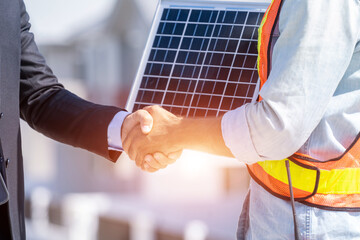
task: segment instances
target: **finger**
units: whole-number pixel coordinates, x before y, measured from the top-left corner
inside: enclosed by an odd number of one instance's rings
[[[171,163],[171,159],[170,159],[164,154],[160,152],[157,152],[153,154],[153,159],[158,162],[160,166],[166,166]]]
[[[180,156],[182,152],[182,150],[179,150],[179,151],[171,153],[168,156],[162,153],[158,152],[154,154],[154,158],[162,165],[166,165],[166,166],[175,162]],[[169,157],[171,154],[172,158]]]
[[[166,164],[162,163],[161,163],[155,159],[152,155],[146,155],[144,159],[145,163],[146,164],[147,164],[151,167],[153,168],[160,169],[164,168],[168,165],[165,163]]]
[[[137,166],[139,167],[144,166],[144,156],[138,153],[135,160]]]
[[[126,138],[128,133],[136,126],[140,124],[141,129],[144,134],[148,134],[151,130],[153,125],[153,119],[150,113],[144,110],[139,110],[127,116],[124,120],[123,124],[121,128],[121,138],[122,140]]]
[[[168,158],[176,161],[178,159],[181,157],[183,150],[178,150],[180,151],[173,152],[168,154]]]
[[[151,166],[146,163],[145,162],[142,168],[143,170],[151,173],[158,171],[159,169],[151,167]]]
[[[140,125],[143,134],[148,134],[151,130],[153,126],[153,118],[149,112],[144,110],[138,110],[136,113],[136,117],[135,117],[138,123],[139,121]]]
[[[151,114],[153,114],[161,108],[159,105],[151,105],[153,106],[149,106],[142,108]]]
[[[137,153],[135,160],[134,158],[136,166],[141,167],[143,166],[143,162],[141,158],[140,158],[138,154]]]

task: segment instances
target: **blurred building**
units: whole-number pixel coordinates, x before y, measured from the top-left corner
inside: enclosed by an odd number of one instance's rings
[[[95,25],[75,34],[65,42],[38,46],[58,78],[67,88],[84,98],[103,104],[109,104],[124,107],[131,87],[132,81],[136,72],[147,37],[147,33],[150,26],[152,15],[157,5],[157,1],[149,0],[147,4],[139,4],[141,1],[121,0],[116,3],[112,15]],[[106,190],[118,191],[119,187],[112,187],[116,184],[113,165],[102,160],[98,157],[84,151],[65,146],[39,136],[31,130],[24,129],[24,154],[29,171],[27,185],[29,190],[40,183],[50,187],[61,194],[70,191],[93,191]],[[38,151],[34,152],[34,157],[28,152],[33,149],[26,137],[33,139],[38,137],[36,143],[43,142],[37,146],[43,148],[42,152],[44,156],[39,158]],[[39,174],[38,168],[33,166],[43,165],[43,173]],[[129,189],[133,189],[135,183],[131,181]],[[103,177],[109,177],[110,185]],[[57,156],[53,163],[48,160]],[[31,164],[32,160],[40,164]],[[100,171],[104,176],[99,176]],[[37,171],[32,174],[32,170]],[[123,181],[120,185],[124,186]],[[103,185],[107,186],[104,190]]]
[[[166,240],[182,239],[187,228],[188,239],[202,239],[190,237],[198,232],[206,233],[206,239],[234,239],[237,220],[248,184],[249,178],[243,165],[235,160],[186,151],[178,162],[166,169],[154,174],[146,174],[137,169],[129,159],[122,158],[115,165],[93,154],[58,143],[44,137],[30,129],[27,125],[22,124],[23,133],[27,203],[27,216],[34,221],[29,221],[30,240],[41,239],[82,239],[86,240],[99,239],[103,240],[122,239],[162,239]],[[75,34],[63,43],[41,45],[40,49],[60,81],[70,90],[87,99],[100,103],[124,107],[147,39],[152,20],[157,4],[157,0],[119,0],[114,7],[112,14],[102,21]],[[48,199],[39,205],[37,199]],[[51,231],[58,234],[48,235]],[[152,229],[150,235],[145,234]]]

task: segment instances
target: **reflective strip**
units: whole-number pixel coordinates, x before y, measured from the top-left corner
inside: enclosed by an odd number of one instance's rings
[[[316,171],[312,170],[306,169],[298,165],[297,165],[290,161],[290,167],[292,183],[293,187],[300,189],[307,192],[312,193],[316,182]],[[269,161],[257,162],[262,167],[265,172],[281,182],[288,184],[288,180],[287,173],[285,165],[285,160],[278,160],[274,161]],[[310,170],[310,174],[305,172]],[[307,175],[306,179],[303,177]],[[266,183],[266,185],[268,184],[270,183]]]
[[[267,79],[269,69],[268,68],[268,50],[270,43],[271,37],[271,33],[276,21],[277,16],[281,5],[282,0],[273,0],[267,10],[262,20],[261,24],[259,28],[258,41],[258,59],[257,63],[261,86],[264,84]]]
[[[313,194],[316,187],[317,170],[311,169],[316,167],[320,172],[320,177],[317,189],[316,194],[304,201],[319,206],[325,206],[333,208],[360,208],[360,133],[349,151],[339,158],[324,162],[317,161],[308,156],[301,154],[296,154],[291,157],[295,162],[305,165],[301,166],[291,161],[290,162],[290,170],[295,198],[306,198]],[[247,166],[252,177],[268,191],[279,196],[289,197],[289,190],[287,173],[285,165],[285,160],[277,161],[266,161]],[[266,81],[270,70],[268,64],[269,59],[268,52],[271,42],[271,33],[276,21],[281,5],[282,0],[272,0],[263,18],[258,31],[258,54],[257,65],[261,88]],[[259,99],[261,102],[261,95]]]
[[[269,10],[271,7],[274,1],[275,0],[273,0],[264,15],[261,23],[259,28],[258,29],[258,43],[257,48],[258,52],[257,65],[258,73],[260,73],[260,59],[261,59],[260,55],[262,44],[262,34],[263,28],[268,16]]]
[[[360,176],[360,168],[347,168],[345,169],[334,169],[329,171],[327,170],[321,170],[320,178],[320,182],[318,190],[318,193],[323,194],[360,194],[360,186],[359,182]]]
[[[322,194],[360,194],[360,184],[358,184],[358,179],[360,179],[360,168],[346,168],[344,169],[320,170],[320,179],[317,193]],[[314,189],[316,181],[316,171],[314,170],[305,168],[294,163],[290,161],[290,168],[292,180],[293,187],[307,192],[312,193]],[[285,164],[285,160],[280,160],[278,161],[270,161],[258,162],[265,172],[270,175],[274,178],[283,183],[288,184],[286,169]],[[272,183],[264,183],[267,185]]]
[[[285,183],[273,177],[269,174],[258,164],[247,165],[250,174],[253,179],[271,193],[275,193],[280,195],[281,196],[290,197],[289,188],[289,186],[287,182]],[[293,187],[295,198],[304,198],[309,197],[312,193],[298,189]]]

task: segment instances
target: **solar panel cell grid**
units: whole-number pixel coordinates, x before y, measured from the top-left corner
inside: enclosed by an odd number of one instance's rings
[[[257,11],[211,10],[184,8],[164,8],[156,32],[133,108],[135,110],[154,104],[160,104],[173,113],[188,116],[213,116],[220,115],[229,110],[240,106],[251,101],[253,96],[258,79],[256,67],[257,53],[257,31],[264,12]]]

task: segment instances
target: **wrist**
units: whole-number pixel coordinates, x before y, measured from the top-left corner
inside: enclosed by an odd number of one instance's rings
[[[173,146],[177,149],[183,149],[185,146],[187,140],[186,137],[185,120],[187,119],[180,116],[177,116],[173,118],[175,119],[171,119],[171,123],[170,127],[168,131],[170,136],[169,139],[172,143]]]
[[[211,153],[216,154],[225,155],[229,155],[221,149],[219,149],[219,146],[222,146],[223,140],[221,132],[221,117],[210,117],[208,118],[183,118],[179,119],[178,123],[174,125],[174,129],[171,129],[171,131],[174,135],[173,139],[179,144],[179,148],[184,149],[189,149]]]
[[[179,117],[178,119],[171,130],[174,134],[175,139],[179,149],[193,149],[195,144],[200,141],[199,138],[202,135],[199,135],[199,131],[201,131],[197,126],[197,122],[195,118],[189,118]]]

